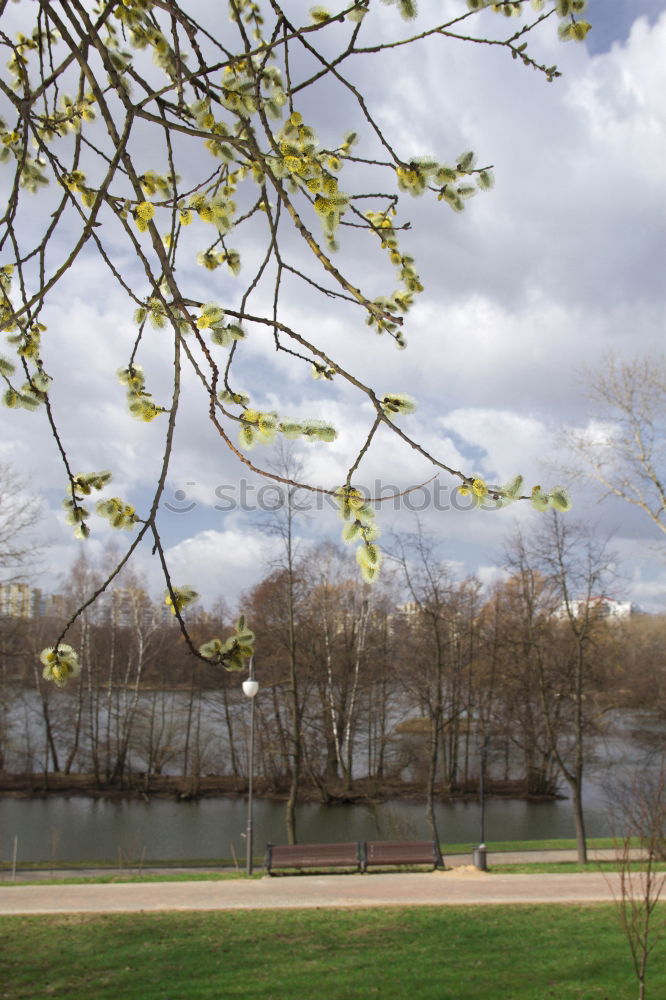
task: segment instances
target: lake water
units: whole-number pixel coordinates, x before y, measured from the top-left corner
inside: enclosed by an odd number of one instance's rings
[[[133,800],[110,801],[74,795],[24,799],[0,798],[0,855],[3,861],[11,860],[15,835],[18,839],[18,861],[107,861],[113,863],[134,864],[142,858],[153,860],[193,859],[244,858],[247,801],[220,797],[185,802],[157,799],[148,802]],[[297,818],[298,837],[303,842],[345,841],[367,839],[429,838],[424,803],[392,801],[373,807],[354,805],[325,806],[313,804],[299,806]],[[488,840],[560,838],[574,836],[569,800],[539,803],[493,799],[486,801],[486,836]],[[479,841],[480,813],[478,802],[455,802],[440,805],[437,810],[440,837],[446,843]],[[254,838],[256,855],[261,854],[267,842],[285,842],[284,803],[261,800],[254,802]],[[586,818],[589,836],[602,836],[611,833],[602,787],[588,785]]]

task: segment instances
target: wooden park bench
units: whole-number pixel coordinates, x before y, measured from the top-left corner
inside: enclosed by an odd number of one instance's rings
[[[431,865],[435,868],[444,866],[438,843],[434,841],[371,841],[325,844],[275,845],[268,843],[264,868],[271,875],[274,870],[346,868],[364,872],[370,867],[382,867],[406,865]]]
[[[365,843],[364,860],[363,870],[373,867],[381,867],[399,865],[432,865],[433,869],[444,867],[442,857],[438,843],[432,839],[424,841],[369,841]]]
[[[349,843],[278,845],[268,844],[266,854],[265,865],[266,871],[270,874],[276,869],[306,869],[351,868],[361,872],[363,865],[363,851],[362,844],[358,842]]]

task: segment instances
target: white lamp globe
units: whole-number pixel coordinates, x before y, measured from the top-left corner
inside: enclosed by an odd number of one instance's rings
[[[259,685],[257,681],[253,679],[248,679],[242,682],[242,686],[244,694],[249,698],[254,698],[258,692],[259,689]]]

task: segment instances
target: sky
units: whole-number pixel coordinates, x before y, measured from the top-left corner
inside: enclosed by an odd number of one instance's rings
[[[621,358],[661,349],[666,312],[664,284],[666,116],[666,11],[658,0],[589,0],[591,31],[583,44],[560,43],[552,30],[542,30],[529,47],[547,66],[556,62],[563,75],[551,83],[497,49],[438,39],[359,60],[348,72],[402,157],[432,154],[447,163],[468,147],[494,169],[495,187],[474,197],[460,215],[430,199],[404,199],[400,216],[412,221],[401,247],[414,255],[426,290],[406,319],[408,348],[401,352],[369,330],[358,316],[294,287],[283,303],[285,317],[298,328],[313,335],[359,378],[383,391],[410,393],[419,409],[400,425],[450,465],[500,483],[521,472],[528,484],[561,482],[561,432],[587,426],[593,415],[585,396],[583,370],[596,368],[609,350]],[[115,494],[145,506],[161,455],[164,427],[131,420],[113,373],[127,362],[133,309],[92,253],[86,253],[51,296],[44,344],[46,368],[56,374],[52,397],[76,469],[113,468]],[[242,468],[211,431],[194,385],[186,382],[188,404],[179,415],[173,459],[160,513],[160,525],[174,582],[193,584],[208,605],[221,595],[232,605],[280,556],[280,541],[270,529],[277,492]],[[305,370],[276,355],[268,337],[256,336],[244,343],[240,372],[267,409],[331,419],[340,433],[334,444],[303,444],[296,451],[307,479],[330,488],[343,482],[349,461],[373,420],[370,406],[343,384],[313,381]],[[497,578],[506,538],[516,527],[533,528],[540,516],[525,504],[503,511],[468,511],[444,473],[435,482],[377,510],[384,543],[390,547],[392,531],[414,531],[417,517],[459,573],[477,573],[486,585]],[[48,548],[36,584],[54,592],[82,549],[104,562],[109,544],[126,545],[128,538],[95,519],[90,540],[76,542],[60,508],[65,479],[41,412],[1,411],[0,460],[22,471],[45,502],[41,529]],[[586,520],[611,541],[619,572],[613,592],[651,611],[666,611],[666,572],[656,529],[625,505],[598,502],[596,493],[575,485],[573,518]],[[424,458],[381,431],[359,471],[359,481],[373,493],[425,483],[435,472]],[[361,126],[356,111],[321,87],[302,105],[305,116],[317,114],[322,136]],[[341,522],[327,502],[304,498],[295,527],[304,545],[339,537]],[[353,239],[342,237],[340,254],[375,295],[387,290],[386,273]],[[155,331],[141,359],[156,397],[168,386],[169,359]],[[193,268],[192,278],[203,300],[232,295],[231,280]],[[161,588],[159,569],[148,548],[138,551],[135,566],[156,594]],[[405,29],[393,7],[378,8],[376,31],[389,39]],[[244,274],[263,249],[251,242],[244,250]],[[270,448],[251,452],[260,465],[276,460]],[[431,6],[423,0],[418,26],[426,21]],[[493,30],[498,18],[485,13]]]

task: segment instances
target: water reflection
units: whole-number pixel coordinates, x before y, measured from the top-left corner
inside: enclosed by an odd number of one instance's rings
[[[14,836],[18,836],[18,861],[105,861],[129,865],[144,860],[207,860],[243,858],[246,805],[242,799],[212,798],[187,803],[169,800],[135,801],[106,801],[77,796],[0,800],[0,850],[3,861],[11,860]],[[305,842],[429,837],[423,803],[393,801],[372,807],[356,805],[327,806],[310,804],[298,807],[298,839]],[[504,840],[572,837],[574,832],[569,801],[538,803],[492,800],[486,803],[486,828],[488,840]],[[474,802],[455,802],[438,806],[438,823],[443,842],[477,842],[479,835],[479,805]],[[255,848],[259,855],[268,841],[285,842],[284,804],[258,800],[254,807]],[[601,792],[598,788],[588,801],[587,820],[589,836],[601,836],[611,833]]]

